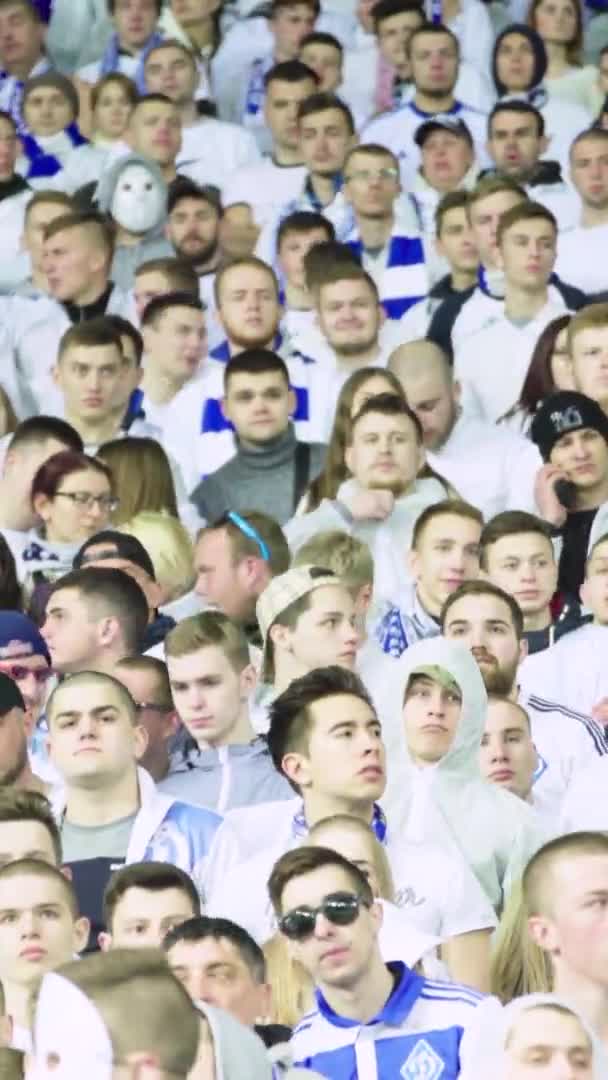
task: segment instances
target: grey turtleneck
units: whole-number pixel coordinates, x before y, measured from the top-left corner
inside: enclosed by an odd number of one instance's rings
[[[237,442],[237,453],[233,458],[199,484],[190,496],[200,515],[208,522],[212,522],[229,510],[241,511],[254,510],[266,513],[282,525],[293,516],[295,471],[294,461],[297,442],[293,425],[289,424],[285,432],[263,445],[255,447]],[[322,467],[326,450],[325,444],[310,443],[309,482],[317,476]]]

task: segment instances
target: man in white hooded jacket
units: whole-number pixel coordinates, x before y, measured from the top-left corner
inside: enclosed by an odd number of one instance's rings
[[[479,669],[470,652],[460,644],[438,637],[414,643],[395,665],[395,677],[387,692],[386,704],[387,750],[395,766],[385,800],[402,840],[421,843],[431,842],[463,856],[498,913],[501,909],[513,883],[517,880],[526,862],[543,840],[532,809],[514,796],[480,778],[478,754],[484,729],[487,695]]]

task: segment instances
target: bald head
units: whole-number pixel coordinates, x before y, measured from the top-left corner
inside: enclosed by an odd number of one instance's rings
[[[441,348],[432,342],[422,339],[398,347],[389,356],[388,368],[400,381],[408,403],[422,424],[425,448],[438,451],[450,435],[458,414],[459,386],[454,382],[452,369],[448,358]]]

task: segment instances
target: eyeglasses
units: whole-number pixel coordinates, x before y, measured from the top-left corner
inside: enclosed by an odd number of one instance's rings
[[[318,907],[314,908],[307,906],[296,908],[284,915],[279,921],[279,928],[285,936],[294,941],[302,941],[311,936],[315,929],[317,917],[320,913],[333,925],[343,926],[350,925],[355,922],[359,914],[361,906],[369,907],[368,903],[359,895],[346,892],[336,892],[328,895]]]
[[[47,683],[54,675],[53,671],[50,667],[31,669],[21,665],[15,664],[16,665],[4,666],[0,665],[0,671],[15,682],[23,680],[32,674],[36,681],[42,685]]]
[[[377,179],[385,183],[394,182],[399,178],[399,170],[394,167],[386,167],[374,171],[363,169],[353,171],[345,178],[347,182],[354,180],[364,183]]]
[[[270,561],[270,553],[267,545],[258,532],[247,520],[237,513],[233,511],[229,511],[224,517],[236,526],[241,532],[255,543],[259,550],[262,557],[265,561]]]
[[[90,510],[96,503],[100,510],[113,512],[118,508],[119,500],[115,497],[108,495],[104,495],[96,496],[90,493],[84,492],[69,492],[57,491],[54,497],[65,497],[69,499],[80,508]]]

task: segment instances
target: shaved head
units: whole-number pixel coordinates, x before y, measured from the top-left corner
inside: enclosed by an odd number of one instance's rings
[[[433,342],[423,339],[419,339],[396,348],[390,355],[388,363],[389,370],[399,378],[405,391],[407,382],[418,379],[430,372],[437,373],[449,384],[452,380],[452,370],[448,357],[440,347]]]
[[[423,339],[399,346],[389,356],[388,368],[400,381],[409,406],[418,417],[422,426],[424,445],[429,450],[439,450],[450,435],[458,415],[459,387],[454,381],[452,367],[446,354],[437,344]]]

